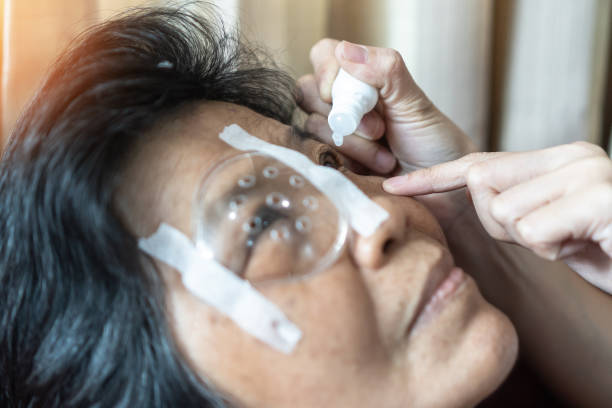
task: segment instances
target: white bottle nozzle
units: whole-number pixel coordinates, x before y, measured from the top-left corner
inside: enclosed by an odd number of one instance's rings
[[[343,143],[344,134],[336,132],[333,132],[332,135],[332,139],[335,145],[337,146],[341,146]]]
[[[334,143],[339,146],[341,145],[344,136],[352,134],[356,129],[360,120],[359,113],[357,112],[340,112],[332,110],[328,118],[328,122],[333,132]]]
[[[334,143],[338,146],[342,145],[344,137],[354,133],[358,126],[363,116],[375,106],[378,98],[378,94],[375,88],[353,77],[341,68],[332,86],[332,109],[328,117],[328,123],[333,132],[332,136]]]

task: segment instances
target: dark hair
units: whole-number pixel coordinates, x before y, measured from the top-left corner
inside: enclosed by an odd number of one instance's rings
[[[96,406],[101,407],[223,406],[223,400],[201,382],[179,355],[166,320],[163,282],[157,271],[139,254],[136,238],[126,227],[111,203],[123,167],[137,138],[144,138],[154,122],[194,101],[213,100],[239,104],[289,125],[295,104],[293,79],[272,66],[270,60],[242,41],[237,33],[228,33],[215,15],[197,13],[185,8],[149,8],[130,12],[93,28],[79,37],[57,62],[15,127],[0,166],[0,405],[16,407]]]

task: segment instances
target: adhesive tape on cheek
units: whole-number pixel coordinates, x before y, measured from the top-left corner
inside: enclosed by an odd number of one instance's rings
[[[245,280],[241,279],[222,265],[211,259],[207,259],[199,253],[188,237],[181,232],[167,224],[161,223],[157,231],[149,237],[139,239],[139,249],[176,269],[182,274],[183,284],[196,296],[230,318],[242,329],[274,348],[286,354],[291,353],[302,336],[300,329],[289,320],[279,308],[268,300]]]
[[[294,150],[266,142],[250,134],[235,123],[226,127],[219,136],[226,143],[239,150],[261,152],[273,157],[296,171],[306,178],[335,204],[340,212],[346,215],[351,226],[356,232],[363,236],[370,236],[389,215],[384,209],[370,199],[339,171],[331,168],[314,164],[311,160],[302,154]]]

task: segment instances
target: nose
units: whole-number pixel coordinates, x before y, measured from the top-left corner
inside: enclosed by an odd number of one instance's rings
[[[384,197],[373,198],[373,200],[382,207],[389,213],[389,217],[385,220],[373,234],[367,237],[356,234],[352,247],[352,253],[353,257],[359,266],[370,269],[377,269],[383,266],[389,257],[395,245],[403,239],[407,226],[407,217],[405,212],[395,203],[391,199]]]

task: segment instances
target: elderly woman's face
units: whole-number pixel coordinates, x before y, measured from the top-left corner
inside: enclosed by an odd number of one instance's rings
[[[178,272],[158,262],[167,284],[167,304],[169,321],[182,353],[194,370],[241,405],[252,407],[347,407],[464,406],[474,404],[494,389],[508,373],[516,355],[517,341],[513,327],[506,317],[482,298],[473,280],[453,267],[453,261],[438,223],[426,209],[412,199],[391,196],[383,192],[380,178],[361,176],[339,169],[374,201],[387,210],[390,216],[372,236],[364,237],[354,233],[334,264],[324,271],[302,280],[258,287],[261,293],[279,307],[302,330],[303,336],[292,354],[283,354],[241,330],[234,322],[190,293],[183,285]],[[127,172],[126,182],[120,191],[118,203],[137,235],[147,236],[154,232],[160,222],[167,222],[192,237],[192,201],[203,174],[236,151],[217,138],[228,124],[236,123],[253,135],[272,143],[296,149],[316,162],[331,159],[328,147],[312,140],[300,140],[292,135],[288,127],[240,106],[223,103],[205,103],[187,114],[168,121],[153,133],[153,139],[140,147]]]

